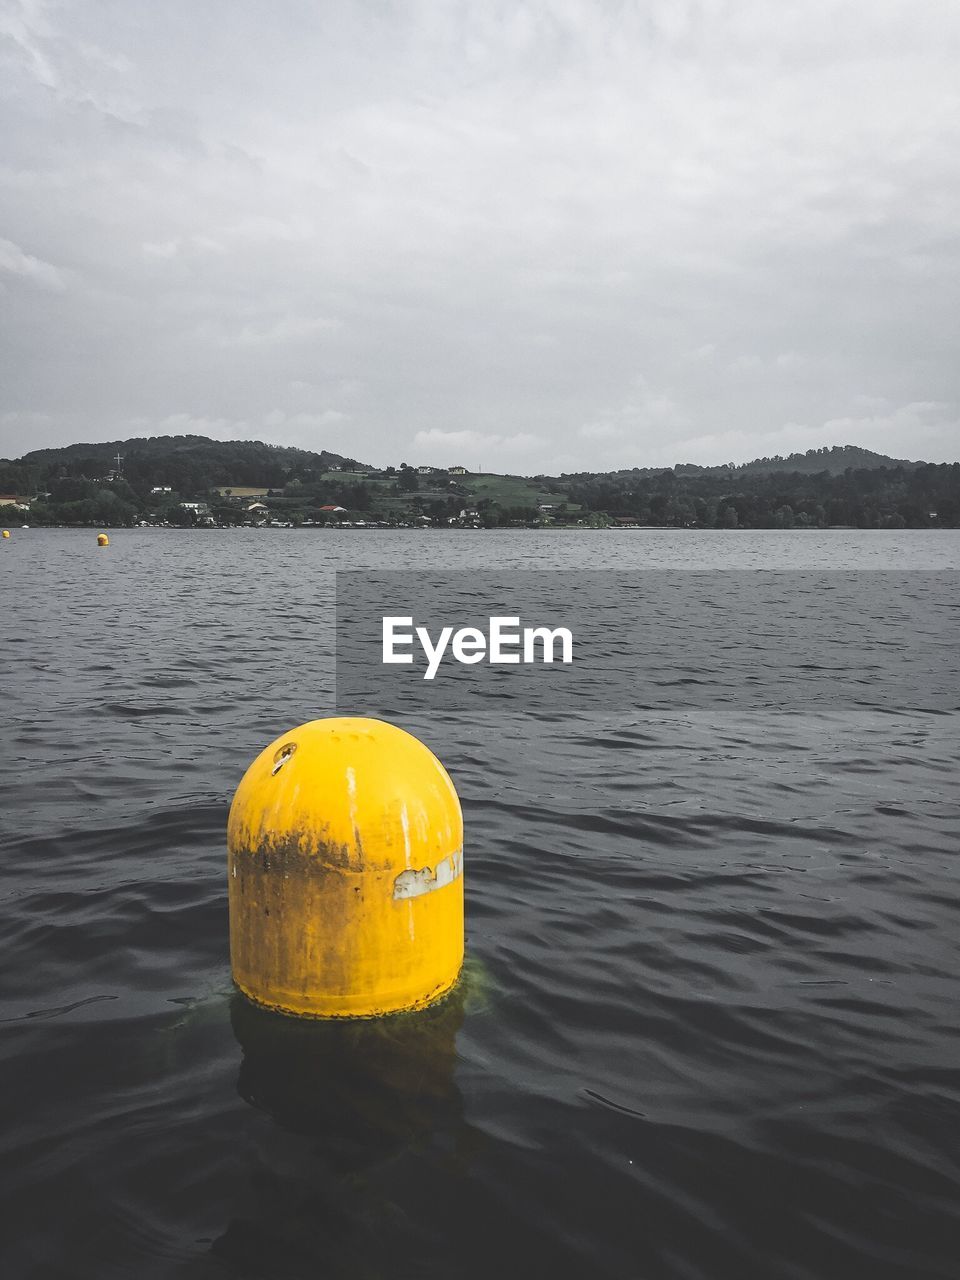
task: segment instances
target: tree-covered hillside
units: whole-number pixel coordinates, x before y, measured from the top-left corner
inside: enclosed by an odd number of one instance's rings
[[[252,441],[216,441],[200,435],[139,438],[93,444],[78,444],[29,452],[14,462],[0,460],[0,492],[26,494],[49,488],[57,480],[67,478],[97,482],[113,477],[118,452],[122,456],[121,473],[132,493],[143,498],[156,486],[168,486],[181,493],[194,493],[225,485],[261,485],[276,489],[294,478],[318,474],[335,465],[355,465],[355,461],[325,450],[315,452]]]
[[[569,486],[570,497],[590,510],[603,510],[614,518],[629,519],[641,524],[719,528],[822,527],[840,524],[863,528],[906,527],[960,527],[960,464],[920,464],[904,466],[850,469],[841,474],[765,471],[747,468],[691,473],[679,468],[654,474],[617,473],[604,476],[573,477]]]

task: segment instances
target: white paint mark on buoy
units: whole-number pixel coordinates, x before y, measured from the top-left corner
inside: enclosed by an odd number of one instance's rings
[[[416,870],[405,870],[398,875],[395,881],[393,895],[394,899],[404,899],[416,897],[439,889],[453,882],[462,872],[462,851],[458,850],[438,862],[435,870],[429,866]]]

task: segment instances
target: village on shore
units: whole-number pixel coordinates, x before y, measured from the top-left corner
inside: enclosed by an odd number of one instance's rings
[[[606,527],[619,521],[570,501],[566,493],[520,477],[471,473],[462,465],[371,468],[348,462],[334,462],[307,482],[296,475],[281,485],[237,483],[214,485],[199,493],[161,482],[138,494],[124,473],[124,457],[118,453],[105,473],[96,479],[63,477],[48,490],[29,496],[0,493],[0,518],[33,520],[41,524],[126,524],[146,528],[335,528],[339,529],[533,527],[549,526]],[[100,510],[84,521],[83,503],[102,505],[105,494],[127,500],[125,513]],[[82,519],[48,520],[53,513]],[[91,485],[99,486],[99,493],[90,493]]]
[[[459,465],[444,468],[425,465],[378,469],[334,463],[319,479],[343,493],[345,502],[311,502],[295,482],[278,491],[264,486],[219,486],[204,500],[180,501],[179,509],[189,513],[198,527],[317,528],[411,528],[450,527],[476,529],[492,526],[533,527],[556,524],[598,527],[609,522],[575,504],[573,511],[564,495],[544,488],[532,488],[526,502],[503,506],[489,491],[502,491],[513,477],[481,475]],[[151,490],[151,496],[164,495],[171,490],[166,486]]]

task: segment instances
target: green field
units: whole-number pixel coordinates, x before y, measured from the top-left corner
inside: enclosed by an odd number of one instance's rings
[[[570,504],[563,490],[546,488],[537,480],[519,476],[482,473],[454,478],[476,499],[489,498],[503,507],[536,506],[543,502],[557,506],[566,501],[570,511],[579,509],[576,504]]]
[[[486,498],[502,509],[537,507],[540,503],[552,504],[556,507],[565,502],[569,512],[580,511],[580,505],[569,502],[566,494],[559,488],[553,489],[537,479],[511,475],[486,473],[471,473],[461,476],[420,476],[418,490],[400,495],[389,494],[398,476],[368,476],[357,471],[326,472],[322,479],[339,483],[363,483],[370,491],[373,508],[385,514],[389,512],[396,514],[412,511],[416,498],[425,503],[438,499],[452,500],[464,507],[472,507]]]

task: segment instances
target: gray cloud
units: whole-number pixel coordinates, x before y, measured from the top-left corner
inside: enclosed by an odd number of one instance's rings
[[[763,0],[609,0],[390,0],[341,4],[111,0],[95,5],[0,0],[0,337],[3,347],[0,453],[81,439],[189,431],[335,449],[371,460],[473,464],[529,471],[727,460],[850,441],[905,456],[960,458],[960,396],[957,371],[960,8],[939,0],[810,0],[773,6]]]

